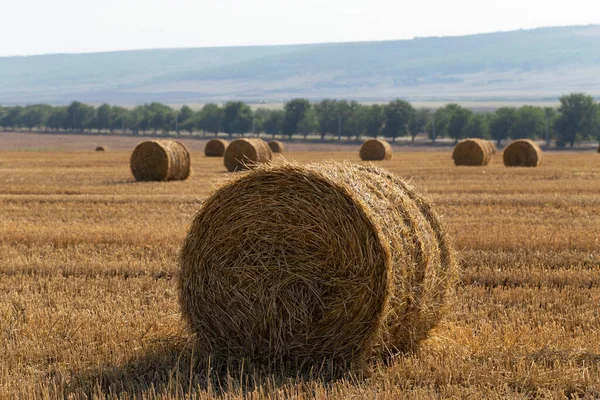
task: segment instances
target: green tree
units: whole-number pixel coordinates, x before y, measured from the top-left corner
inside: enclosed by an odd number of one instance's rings
[[[543,137],[545,130],[545,119],[544,108],[526,105],[516,110],[516,118],[512,127],[511,136],[514,139]]]
[[[415,138],[420,133],[425,132],[428,121],[429,122],[431,110],[425,107],[421,107],[415,111],[414,115],[409,124],[409,129],[411,137],[411,141],[414,142]]]
[[[304,117],[311,108],[311,104],[307,99],[296,98],[298,99],[293,99],[285,103],[284,109],[285,111],[285,117],[283,129],[283,133],[288,135],[291,138],[294,133],[298,132],[298,124]]]
[[[367,136],[375,138],[380,135],[383,128],[385,122],[385,118],[384,107],[380,105],[375,104],[368,107],[365,118],[365,132]]]
[[[464,138],[468,136],[469,132],[468,128],[471,121],[473,115],[472,111],[466,108],[457,105],[453,108],[447,128],[448,136],[454,139],[456,143],[458,140]]]
[[[513,137],[513,129],[516,119],[516,109],[512,107],[502,107],[497,109],[491,119],[489,124],[491,137],[496,141],[498,145],[501,145],[502,141],[510,137]]]
[[[203,106],[198,115],[196,127],[204,132],[208,132],[216,134],[219,132],[222,125],[223,113],[223,109],[216,104],[209,103]]]
[[[67,129],[68,123],[68,116],[67,107],[53,107],[51,113],[48,118],[46,124],[47,128],[51,130],[58,131],[61,129]]]
[[[194,125],[194,113],[192,109],[188,106],[184,105],[180,110],[177,115],[177,124],[176,129],[178,137],[182,129],[186,131],[191,135],[193,131]]]
[[[569,144],[572,148],[576,140],[594,136],[598,122],[598,116],[597,105],[592,96],[581,93],[571,93],[560,98],[559,116],[555,124],[558,139],[556,144],[561,145]]]
[[[113,123],[112,107],[108,104],[102,104],[96,111],[96,115],[97,127],[100,131],[105,130],[110,130]]]
[[[238,101],[232,101],[225,104],[223,113],[222,124],[222,130],[232,136],[233,133],[238,133],[243,134],[249,132],[252,126],[253,114],[251,108],[245,103]]]
[[[465,137],[477,138],[488,139],[490,138],[489,121],[488,115],[481,113],[477,113],[472,116],[466,128],[466,133]]]
[[[79,130],[92,129],[95,119],[96,112],[94,108],[86,104],[80,102],[74,101],[67,108],[67,129],[75,130]]]
[[[391,137],[393,142],[395,142],[396,137],[401,136],[407,133],[411,119],[414,119],[415,111],[411,104],[403,100],[398,99],[390,102],[384,108],[385,122],[381,133],[386,137]]]
[[[271,134],[274,139],[276,134],[280,134],[283,132],[283,128],[285,119],[285,110],[270,110],[267,116],[263,119],[261,121],[262,130],[267,134]]]
[[[10,107],[6,108],[1,122],[0,123],[4,128],[15,129],[20,129],[24,124],[24,111],[23,107],[19,106]]]
[[[306,140],[308,135],[312,133],[317,132],[319,126],[318,121],[317,114],[314,108],[309,108],[304,116],[299,122],[297,126],[297,132],[303,135]]]

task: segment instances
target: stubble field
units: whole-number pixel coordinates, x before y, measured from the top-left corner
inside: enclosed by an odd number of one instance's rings
[[[185,397],[191,393],[201,398],[391,398],[536,398],[600,397],[600,154],[590,153],[547,153],[540,169],[504,168],[498,153],[490,166],[482,168],[454,168],[448,152],[395,152],[394,159],[379,164],[407,179],[434,200],[438,212],[443,215],[460,257],[460,282],[453,297],[452,312],[417,353],[397,357],[391,365],[378,367],[370,377],[323,381],[319,379],[293,379],[232,373],[231,377],[211,373],[208,365],[195,365],[192,339],[180,320],[176,293],[177,255],[188,225],[200,204],[217,182],[227,176],[221,159],[209,159],[193,151],[193,176],[185,182],[135,183],[128,168],[129,152],[11,152],[0,152],[0,398],[88,398],[97,397],[132,398]],[[286,157],[303,162],[326,160],[359,161],[357,152],[291,152]]]

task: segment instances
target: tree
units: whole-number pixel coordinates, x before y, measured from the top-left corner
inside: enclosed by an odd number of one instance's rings
[[[311,105],[309,101],[305,99],[297,98],[298,99],[293,99],[285,103],[284,109],[285,111],[285,117],[283,129],[283,133],[287,134],[291,138],[294,133],[298,132],[298,126],[299,122],[303,119],[306,113],[311,109]]]
[[[110,130],[113,123],[112,107],[107,104],[103,104],[96,110],[96,114],[97,128],[100,130]]]
[[[215,133],[214,134],[218,133],[221,127],[222,123],[223,113],[223,109],[216,104],[209,103],[203,106],[197,117],[196,129],[197,128],[205,132]]]
[[[252,111],[248,105],[239,101],[231,101],[224,106],[222,122],[222,130],[232,136],[233,133],[244,133],[249,132],[252,126],[253,115]]]
[[[451,114],[447,129],[449,137],[454,138],[456,143],[460,139],[468,136],[468,129],[471,119],[473,115],[472,111],[459,105],[455,105]]]
[[[317,114],[314,108],[308,109],[303,118],[299,122],[297,126],[297,133],[303,134],[304,138],[306,139],[308,135],[317,131],[319,126],[318,121]]]
[[[67,128],[68,113],[66,107],[54,107],[51,112],[46,122],[46,125],[48,129],[56,131]]]
[[[516,119],[516,109],[511,107],[501,107],[496,110],[490,121],[490,133],[492,138],[496,141],[498,145],[501,145],[502,141],[510,137],[513,137],[513,129]]]
[[[93,128],[96,116],[96,112],[94,108],[88,105],[84,104],[80,102],[74,101],[67,108],[67,129],[76,130],[82,130],[89,129]]]
[[[483,113],[473,114],[466,128],[466,133],[465,137],[478,138],[487,139],[490,137],[489,124],[489,116]]]
[[[392,137],[392,141],[395,141],[396,137],[401,136],[407,133],[409,123],[415,114],[415,111],[411,104],[403,100],[398,100],[392,101],[384,107],[385,122],[382,130],[382,134],[387,137]]]
[[[262,129],[266,134],[271,134],[274,139],[276,134],[282,134],[285,118],[285,110],[270,110],[267,116],[261,119],[261,123]]]
[[[193,123],[194,113],[192,109],[188,106],[184,104],[180,110],[177,115],[177,124],[176,128],[178,137],[180,134],[180,130],[182,129],[186,131],[191,135],[193,131]]]
[[[449,104],[436,110],[431,121],[427,124],[426,129],[428,135],[432,140],[434,144],[438,137],[439,138],[448,136],[448,127],[450,123],[450,120],[455,111],[461,108],[458,104]]]
[[[370,137],[377,138],[381,133],[385,120],[384,107],[380,105],[375,104],[368,107],[365,118],[365,130],[366,134]]]
[[[516,110],[516,117],[512,128],[511,137],[514,139],[543,137],[545,130],[545,119],[544,108],[525,105]]]
[[[21,128],[24,124],[23,111],[23,107],[19,106],[13,106],[15,107],[10,107],[6,109],[0,124],[5,128],[17,129]]]
[[[409,123],[409,129],[411,137],[411,141],[414,142],[416,136],[420,133],[424,132],[427,124],[430,118],[430,109],[424,107],[420,107],[422,108],[417,109],[413,117]]]
[[[598,120],[598,113],[597,106],[592,96],[581,93],[571,93],[560,98],[559,116],[555,124],[558,139],[557,144],[562,145],[569,144],[572,148],[577,138],[587,138],[594,135],[597,128]]]

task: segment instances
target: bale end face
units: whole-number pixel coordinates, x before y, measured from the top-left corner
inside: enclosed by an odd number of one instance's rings
[[[206,157],[223,157],[224,154],[228,145],[228,141],[221,139],[212,139],[207,142],[205,146],[204,151]]]
[[[130,168],[136,180],[141,181],[159,181],[184,180],[189,177],[191,170],[191,163],[189,151],[182,143],[175,141],[146,141],[139,144],[134,150],[130,159]]]
[[[272,158],[272,151],[266,142],[261,139],[236,139],[230,143],[225,152],[224,157],[224,162],[225,166],[229,172],[241,171],[254,168],[260,164],[269,162]]]
[[[454,148],[452,157],[456,166],[485,166],[490,163],[493,153],[492,145],[489,141],[480,139],[465,139],[457,144]]]
[[[280,141],[274,140],[267,143],[273,153],[283,153],[284,151],[284,144]]]
[[[506,167],[536,167],[542,164],[542,150],[534,141],[526,139],[520,139],[512,142],[504,149],[503,156],[503,160]]]
[[[440,223],[430,204],[402,180],[383,170],[370,166],[327,164],[303,166],[288,163],[281,165],[264,165],[224,185],[205,202],[196,216],[186,237],[180,254],[179,297],[184,319],[215,359],[249,359],[272,366],[280,363],[315,366],[326,360],[355,365],[414,348],[438,322],[444,313],[447,296],[453,283],[456,269],[453,253]]]
[[[388,142],[381,140],[373,139],[369,139],[364,142],[361,147],[359,153],[361,160],[366,161],[372,161],[391,160],[393,152],[391,146]]]

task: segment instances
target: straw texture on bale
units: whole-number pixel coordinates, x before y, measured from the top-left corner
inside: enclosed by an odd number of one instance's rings
[[[228,141],[221,139],[212,139],[207,142],[204,149],[205,156],[210,157],[223,157],[225,151],[228,146]]]
[[[458,143],[454,148],[452,157],[456,166],[485,166],[490,163],[493,153],[492,145],[489,141],[480,139],[465,139]]]
[[[373,139],[367,139],[362,145],[359,153],[361,160],[368,161],[390,160],[392,157],[392,149],[391,145],[387,142],[383,140]]]
[[[597,149],[597,152],[600,153],[600,144]]]
[[[108,149],[104,146],[97,146],[95,149],[95,151],[105,151]]]
[[[253,138],[255,139],[237,139],[231,142],[227,148],[224,155],[224,163],[229,172],[239,171],[254,168],[259,164],[271,161],[272,157],[272,152],[268,144],[261,139]]]
[[[492,141],[487,141],[492,150],[492,154],[494,155],[497,154],[497,149],[496,144]]]
[[[283,153],[284,151],[284,144],[280,141],[274,140],[267,143],[273,153]]]
[[[503,158],[505,166],[538,167],[542,162],[542,150],[534,141],[526,139],[520,139],[512,142],[504,149]]]
[[[179,291],[182,315],[205,348],[215,359],[248,359],[271,366],[281,363],[305,366],[328,360],[360,367],[398,352],[413,350],[438,322],[445,312],[448,294],[455,279],[456,265],[453,251],[432,205],[401,179],[376,166],[328,163],[303,166],[291,163],[263,165],[222,186],[202,205],[185,239],[180,255]]]
[[[183,180],[187,179],[190,174],[191,164],[189,151],[183,144],[177,141],[146,141],[141,143],[136,147],[131,156],[130,163],[131,170],[136,180],[141,181],[160,181]]]

